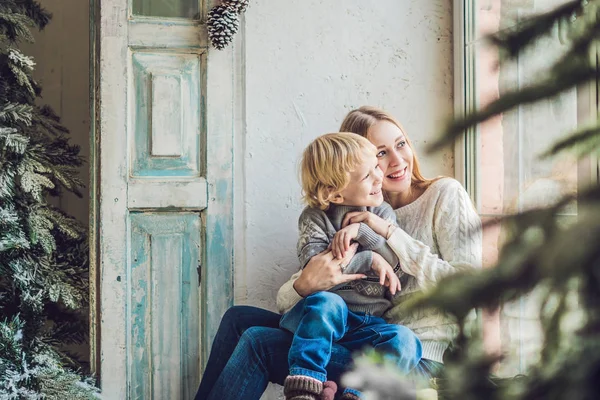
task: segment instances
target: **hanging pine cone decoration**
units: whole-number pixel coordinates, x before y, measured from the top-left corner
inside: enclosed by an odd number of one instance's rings
[[[232,8],[239,14],[241,14],[245,12],[249,4],[249,0],[225,0],[222,4],[227,5]]]
[[[235,34],[237,33],[239,26],[239,16],[235,9],[225,4],[224,4],[213,7],[209,12],[207,22],[208,35],[212,44],[216,49],[221,50],[231,43]]]

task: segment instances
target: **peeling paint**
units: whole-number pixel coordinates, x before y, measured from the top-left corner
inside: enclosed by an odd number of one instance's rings
[[[155,398],[188,398],[187,394],[194,392],[199,372],[200,353],[199,342],[189,338],[199,338],[198,328],[200,323],[199,294],[195,285],[191,289],[191,283],[196,277],[196,269],[200,255],[200,216],[195,213],[136,213],[131,215],[131,262],[129,274],[130,295],[128,302],[130,313],[128,371],[129,369],[130,398],[136,399]]]

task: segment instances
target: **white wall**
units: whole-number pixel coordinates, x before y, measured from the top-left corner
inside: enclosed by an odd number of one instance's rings
[[[296,255],[296,222],[302,208],[297,170],[297,161],[304,147],[319,134],[336,131],[347,111],[365,104],[380,106],[390,111],[402,122],[419,153],[426,176],[453,175],[453,150],[426,156],[422,147],[439,133],[439,127],[453,110],[452,39],[452,12],[450,0],[415,1],[411,0],[252,0],[245,17],[245,30],[237,43],[244,47],[245,72],[242,90],[245,107],[245,132],[239,132],[237,153],[238,171],[236,176],[238,188],[244,187],[242,208],[238,203],[236,257],[236,301],[273,309],[277,289],[298,267]]]

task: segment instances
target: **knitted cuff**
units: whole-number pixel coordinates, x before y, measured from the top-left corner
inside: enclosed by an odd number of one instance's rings
[[[318,399],[323,389],[323,383],[316,379],[308,376],[300,375],[289,375],[284,382],[284,395],[287,400],[307,400]]]
[[[342,396],[341,395],[340,400],[361,400],[361,398],[355,394],[350,392],[344,392]]]
[[[359,397],[353,393],[348,392],[344,392],[340,398],[340,400],[360,400],[360,397]]]
[[[347,274],[366,273],[370,271],[373,260],[372,250],[367,250],[365,251],[360,251],[353,257],[348,265],[344,268],[343,273]]]
[[[364,223],[360,223],[356,240],[362,247],[365,250],[373,250],[382,247],[386,242],[385,238],[376,233],[371,227]]]

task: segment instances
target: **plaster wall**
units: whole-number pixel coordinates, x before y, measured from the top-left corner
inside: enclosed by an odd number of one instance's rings
[[[291,0],[285,1],[253,0],[246,14],[244,38],[236,43],[243,48],[245,72],[241,98],[245,105],[245,129],[239,133],[236,160],[240,169],[236,176],[239,194],[243,192],[243,207],[238,207],[236,243],[236,301],[273,309],[277,290],[298,267],[296,255],[297,219],[302,209],[298,171],[298,159],[305,146],[318,135],[337,130],[344,116],[349,110],[365,104],[380,106],[392,112],[403,124],[420,156],[425,176],[454,175],[454,161],[452,148],[433,155],[425,155],[424,146],[438,135],[440,127],[453,110],[452,6],[450,0],[415,1],[384,0],[372,1],[350,0]]]

